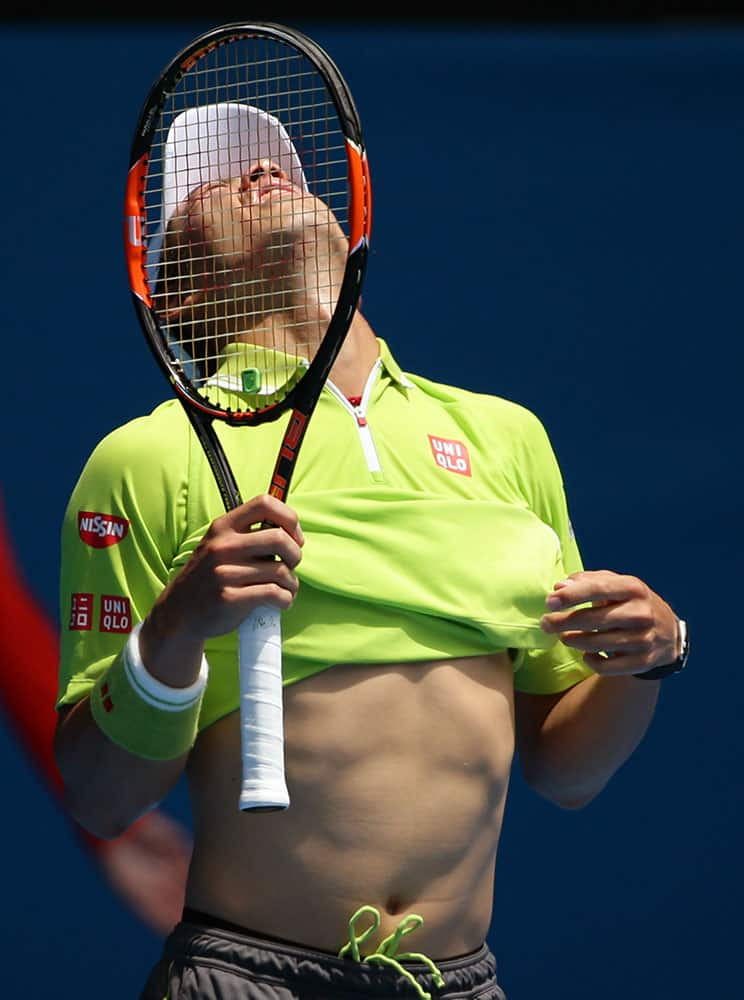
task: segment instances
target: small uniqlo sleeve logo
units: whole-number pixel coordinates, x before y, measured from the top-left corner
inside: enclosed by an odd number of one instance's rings
[[[93,593],[73,593],[71,599],[71,609],[69,622],[68,626],[69,630],[92,630]]]
[[[100,620],[99,627],[101,632],[118,633],[129,633],[131,629],[131,610],[129,598],[123,596],[102,594],[101,599]]]
[[[469,455],[467,447],[459,441],[428,435],[435,462],[443,469],[470,477],[472,475]]]

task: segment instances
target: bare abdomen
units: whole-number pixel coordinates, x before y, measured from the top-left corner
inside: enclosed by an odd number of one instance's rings
[[[361,904],[379,908],[384,924],[368,946],[369,951],[409,912],[419,913],[426,920],[410,947],[441,958],[473,950],[482,943],[490,923],[494,864],[514,746],[511,665],[506,654],[444,663],[377,667],[337,666],[285,690],[286,768],[291,801],[288,811],[270,814],[240,813],[237,806],[239,783],[239,738],[237,714],[222,720],[202,734],[189,767],[196,840],[186,903],[259,932],[334,952],[345,942],[348,918]]]

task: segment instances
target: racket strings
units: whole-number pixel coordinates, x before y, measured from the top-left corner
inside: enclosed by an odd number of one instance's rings
[[[316,353],[335,309],[348,250],[350,202],[346,145],[335,107],[322,77],[306,56],[274,38],[236,36],[201,55],[184,73],[167,96],[153,138],[143,198],[144,234],[153,306],[169,350],[181,362],[193,388],[211,407],[250,412],[276,403],[296,385]],[[256,199],[245,195],[264,160],[272,180],[293,186]],[[247,345],[244,351],[229,349],[235,343]]]

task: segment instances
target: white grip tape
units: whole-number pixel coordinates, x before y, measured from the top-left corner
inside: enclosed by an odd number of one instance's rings
[[[239,804],[241,810],[260,808],[288,808],[289,799],[284,770],[284,741],[281,631],[280,611],[270,606],[260,606],[239,627],[239,663],[242,783]]]

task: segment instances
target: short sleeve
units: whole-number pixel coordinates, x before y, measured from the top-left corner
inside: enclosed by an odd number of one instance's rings
[[[556,533],[559,545],[555,582],[583,569],[583,562],[570,518],[563,478],[553,447],[545,428],[537,416],[529,412],[519,446],[517,473],[521,478],[521,488],[533,512]],[[569,648],[559,640],[548,649],[530,649],[519,651],[515,663],[514,685],[516,690],[528,693],[559,693],[594,673],[586,664],[580,652]]]
[[[71,495],[64,515],[61,538],[60,608],[61,631],[57,707],[78,702],[117,656],[132,627],[145,616],[168,581],[183,532],[186,505],[189,438],[188,422],[165,406],[151,414],[137,419],[112,432],[100,442],[85,465]]]

